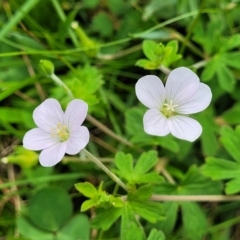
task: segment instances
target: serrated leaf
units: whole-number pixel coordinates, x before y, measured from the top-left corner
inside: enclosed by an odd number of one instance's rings
[[[149,172],[151,173],[147,173],[141,176],[140,175],[136,177],[134,177],[134,181],[137,183],[160,183],[164,181],[164,178],[161,176],[156,172]]]
[[[158,231],[157,229],[152,229],[147,239],[148,240],[165,240],[165,236],[162,231]]]
[[[157,152],[155,151],[150,151],[143,153],[138,160],[134,168],[134,177],[137,176],[139,176],[147,172],[154,166],[155,166],[158,161],[157,154]]]
[[[201,168],[201,172],[205,175],[215,180],[228,179],[234,178],[240,176],[240,167],[238,163],[234,162],[229,160],[211,157],[207,157],[209,158],[206,158],[206,162]]]
[[[240,143],[240,135],[238,135],[236,129],[235,131],[231,128],[227,126],[223,126],[225,127],[222,127],[221,132],[220,142],[222,143],[224,147],[233,158],[238,162],[240,162],[240,147],[239,149]]]
[[[222,184],[220,182],[216,182],[209,179],[199,173],[199,169],[195,166],[191,166],[193,167],[190,167],[184,178],[181,182],[180,184],[181,188],[178,188],[178,193],[183,195],[184,194],[199,195],[216,194],[220,194],[223,188]]]
[[[114,162],[115,166],[119,169],[118,174],[119,172],[119,175],[129,181],[130,181],[131,178],[133,173],[133,159],[131,154],[126,154],[122,152],[118,152],[115,157],[115,161]]]
[[[207,110],[197,115],[197,118],[201,124],[203,130],[201,136],[201,142],[203,151],[206,156],[214,156],[217,151],[219,147],[218,139],[217,138],[215,132],[217,132],[218,128],[213,118],[213,111],[211,111],[211,108],[208,108]]]
[[[163,202],[162,207],[163,205],[163,209],[166,215],[166,218],[163,220],[159,222],[157,222],[155,226],[156,226],[167,234],[170,234],[173,230],[177,220],[178,212],[178,204],[175,202]]]
[[[128,240],[137,239],[141,240],[145,239],[144,237],[144,233],[143,229],[139,223],[136,220],[134,213],[128,203],[126,203],[125,208],[124,206],[123,211],[121,219],[121,240]]]
[[[236,104],[232,106],[234,107],[229,108],[227,111],[223,112],[221,116],[222,116],[225,121],[229,124],[240,124],[240,104],[238,103],[236,103]]]
[[[197,203],[189,202],[181,202],[180,204],[181,206],[184,232],[183,234],[184,238],[194,240],[202,240],[202,238],[207,229],[208,225],[207,223],[207,219],[203,211],[199,206]]]
[[[153,189],[151,185],[150,184],[142,186],[134,192],[133,193],[129,193],[128,196],[128,200],[131,201],[143,201],[148,200],[151,196],[153,192]]]
[[[165,215],[164,217],[163,212],[162,204],[157,202],[146,201],[140,202],[131,201],[129,203],[134,212],[139,215],[144,219],[152,223],[158,222],[156,221],[161,220],[165,219]]]
[[[92,198],[98,195],[98,191],[97,190],[92,184],[88,182],[83,182],[85,183],[78,183],[74,185],[77,190],[85,196],[89,198]]]
[[[225,64],[219,64],[218,68],[217,68],[216,72],[218,79],[220,85],[222,89],[228,92],[232,92],[234,88],[235,83],[235,79],[231,71],[227,68]]]
[[[232,180],[227,182],[226,185],[226,186],[225,190],[226,194],[234,194],[240,191],[240,176],[236,177],[236,178]]]
[[[111,207],[113,208],[104,209],[100,209],[102,210],[97,211],[97,216],[93,219],[91,223],[92,227],[100,229],[98,228],[101,228],[105,231],[109,229],[116,220],[121,216],[122,212],[122,208],[117,208]]]

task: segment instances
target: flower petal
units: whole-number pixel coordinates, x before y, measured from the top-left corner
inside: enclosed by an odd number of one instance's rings
[[[39,159],[41,165],[45,167],[50,167],[55,165],[62,160],[66,151],[66,142],[61,142],[63,143],[58,143],[50,147],[43,150],[42,151],[40,154]]]
[[[70,129],[77,127],[81,125],[85,119],[87,115],[88,107],[87,103],[86,103],[83,101],[78,99],[74,99],[76,100],[71,101],[68,105],[64,115],[64,122],[70,132],[72,130]]]
[[[145,114],[143,119],[144,129],[145,132],[151,135],[161,136],[165,136],[170,133],[169,128],[167,123],[167,119],[159,110],[155,109],[149,109]]]
[[[23,139],[23,145],[26,149],[33,150],[38,151],[36,150],[41,150],[45,148],[47,148],[57,143],[56,139],[52,138],[51,134],[42,130],[38,128],[34,128],[26,133]]]
[[[51,132],[54,127],[55,129],[58,123],[63,124],[63,118],[64,114],[60,105],[58,101],[50,98],[46,100],[35,109],[33,113],[33,117],[34,121],[39,128],[47,132],[51,133]]]
[[[81,126],[76,129],[76,128],[71,132],[70,137],[67,142],[66,153],[72,155],[76,154],[79,152],[88,144],[90,136],[89,133],[88,129],[84,126]]]
[[[135,89],[137,97],[142,104],[149,108],[151,108],[160,109],[164,103],[166,94],[165,91],[164,86],[162,82],[157,76],[152,75],[148,75],[139,79],[137,83],[136,84]]]
[[[191,97],[185,102],[181,105],[177,107],[176,107],[175,111],[182,114],[191,114],[199,112],[207,108],[210,103],[212,98],[212,94],[211,90],[206,84],[200,83],[199,87],[193,96]]]
[[[189,99],[196,92],[199,87],[199,79],[197,75],[193,72],[187,68],[183,67],[179,67],[181,68],[176,68],[175,70],[171,71],[168,77],[165,88],[166,90],[166,99],[168,104],[172,99],[173,104],[181,105]]]
[[[202,128],[200,124],[195,120],[189,117],[177,115],[174,116],[169,118],[168,120],[168,124],[170,131],[172,134],[174,136],[180,139],[186,140],[192,142],[196,140],[201,134],[202,132]]]

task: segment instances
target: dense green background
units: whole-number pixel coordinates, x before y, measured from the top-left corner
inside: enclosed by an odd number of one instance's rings
[[[142,0],[10,0],[1,2],[0,7],[0,159],[0,239],[67,240],[109,239],[186,240],[240,240],[240,201],[212,202],[154,202],[149,200],[153,194],[166,195],[224,195],[223,198],[240,192],[240,117],[240,2],[236,0],[171,0],[167,1],[153,0],[146,1]],[[84,124],[91,131],[91,140],[87,146],[88,150],[117,174],[131,189],[126,201],[121,200],[120,196],[126,197],[126,192],[114,185],[113,181],[83,155],[77,156],[66,156],[62,162],[53,168],[42,168],[38,162],[38,153],[21,148],[24,133],[35,126],[32,117],[32,111],[46,98],[56,98],[65,107],[71,99],[66,93],[65,89],[55,83],[39,69],[39,63],[42,59],[51,61],[54,65],[56,74],[71,90],[75,98],[83,99],[89,106],[89,114],[104,125],[100,126],[97,122],[85,120]],[[165,81],[168,70],[184,66],[196,72],[202,81],[210,86],[213,94],[211,105],[204,111],[191,117],[199,121],[204,129],[201,136],[194,144],[171,137],[150,137],[143,131],[142,118],[146,108],[139,103],[136,97],[134,87],[139,78],[148,74],[155,74]],[[73,20],[78,22],[78,27],[74,29],[72,25]],[[115,134],[106,133],[106,128],[111,129]]]

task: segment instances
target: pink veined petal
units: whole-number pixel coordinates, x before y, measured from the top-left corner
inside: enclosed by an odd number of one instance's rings
[[[23,139],[23,146],[27,149],[31,150],[35,150],[35,151],[44,149],[56,144],[57,143],[56,139],[52,138],[51,134],[44,131],[38,128],[34,128],[26,133]]]
[[[173,104],[181,105],[194,95],[197,90],[199,87],[199,79],[197,75],[193,72],[187,68],[183,67],[179,67],[181,68],[177,68],[170,72],[170,73],[167,80],[165,88],[166,90],[166,99],[168,104],[172,100]]]
[[[68,105],[64,115],[64,123],[67,127],[70,132],[72,129],[81,125],[85,119],[87,115],[88,107],[87,103],[86,103],[83,101],[78,99],[74,99],[76,100],[71,101]]]
[[[67,143],[66,149],[66,153],[72,155],[79,153],[84,147],[88,144],[90,136],[89,131],[85,126],[81,126],[77,128],[75,128],[70,134],[70,138],[67,140],[66,145]]]
[[[166,94],[165,91],[164,86],[162,82],[157,76],[152,75],[148,75],[139,79],[137,83],[136,84],[135,89],[137,97],[142,104],[149,108],[153,108],[157,109],[161,108],[165,101]]]
[[[191,114],[199,112],[207,108],[210,103],[212,98],[212,94],[211,90],[206,84],[200,83],[199,87],[192,97],[190,97],[187,101],[175,108],[175,111],[181,114]]]
[[[62,110],[61,106],[57,100],[51,98],[46,100],[35,109],[33,113],[33,117],[34,121],[39,128],[45,131],[50,133],[51,132],[54,127],[55,129],[58,123],[63,124],[63,118],[64,114]]]
[[[202,128],[200,124],[195,120],[189,117],[185,116],[176,115],[169,118],[168,119],[168,124],[170,131],[172,134],[174,136],[180,139],[186,140],[192,142],[196,140],[201,134],[202,132]]]
[[[43,150],[42,151],[40,154],[39,159],[41,165],[45,167],[50,167],[55,165],[62,160],[66,151],[66,142],[60,142],[62,143],[58,143],[50,147]]]
[[[145,114],[143,119],[144,129],[145,132],[151,135],[160,136],[165,136],[170,133],[170,131],[167,123],[167,119],[159,110],[155,109],[149,109]]]

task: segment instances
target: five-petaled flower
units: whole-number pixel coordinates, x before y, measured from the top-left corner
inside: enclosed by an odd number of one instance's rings
[[[42,150],[39,157],[40,164],[43,166],[49,167],[54,165],[61,161],[65,153],[72,155],[76,154],[86,146],[89,141],[89,132],[87,128],[81,125],[85,119],[87,114],[88,106],[84,101],[77,99],[70,102],[66,109],[65,114],[63,111],[58,101],[54,99],[47,99],[35,109],[33,113],[33,117],[34,121],[38,128],[34,128],[26,133],[23,140],[23,146],[30,150]]]
[[[198,76],[190,70],[184,67],[180,67],[170,72],[165,87],[160,79],[153,75],[148,75],[140,78],[136,84],[136,95],[142,104],[150,109],[144,114],[143,123],[145,132],[151,135],[161,136],[165,136],[170,133],[174,136],[180,139],[186,140],[191,142],[197,139],[202,134],[202,127],[197,121],[188,116],[189,114],[193,114],[204,110],[210,103],[212,96],[211,90],[206,84],[200,83]]]

